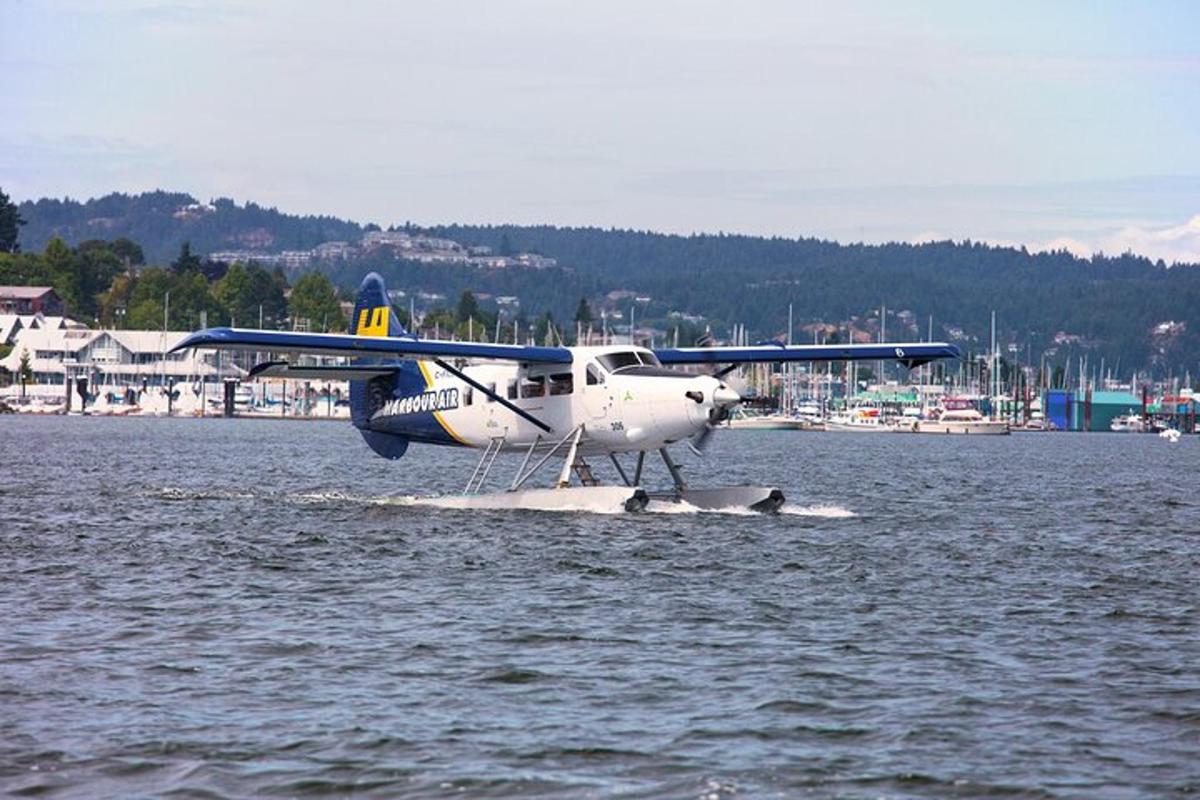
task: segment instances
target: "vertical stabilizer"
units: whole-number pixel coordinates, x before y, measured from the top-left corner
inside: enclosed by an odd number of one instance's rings
[[[424,378],[415,362],[363,358],[354,362],[359,365],[369,364],[394,363],[402,367],[393,375],[367,380],[350,380],[350,401],[352,422],[359,429],[368,445],[378,454],[391,459],[400,458],[406,450],[409,440],[403,436],[369,429],[372,415],[393,397],[418,393],[424,389]],[[349,333],[364,336],[395,337],[411,337],[397,318],[389,300],[384,282],[381,276],[373,272],[365,276],[358,291]]]
[[[350,333],[365,336],[379,336],[402,337],[409,335],[392,309],[382,277],[374,272],[370,272],[363,280],[358,291],[355,306],[350,325]]]

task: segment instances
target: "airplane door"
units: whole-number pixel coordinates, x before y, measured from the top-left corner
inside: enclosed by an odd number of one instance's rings
[[[586,408],[593,420],[602,420],[609,418],[615,399],[611,392],[609,383],[605,379],[605,373],[594,363],[586,364],[584,387],[584,400]]]
[[[485,398],[486,406],[485,429],[488,436],[493,437],[504,435],[512,416],[511,412],[489,398]],[[502,396],[507,393],[507,385],[503,382],[491,382],[487,384],[488,389]]]

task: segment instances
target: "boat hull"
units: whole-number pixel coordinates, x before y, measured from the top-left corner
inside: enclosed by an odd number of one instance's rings
[[[914,432],[929,434],[980,435],[1007,435],[1012,433],[1008,422],[987,420],[977,421],[955,421],[947,422],[923,420],[915,423]]]
[[[830,432],[875,434],[888,433],[904,433],[911,432],[910,428],[899,427],[891,425],[850,423],[831,420],[827,420],[823,429]]]

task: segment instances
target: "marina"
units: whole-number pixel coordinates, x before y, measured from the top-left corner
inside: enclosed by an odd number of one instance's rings
[[[253,361],[211,351],[169,352],[189,334],[182,331],[92,330],[66,317],[0,315],[11,349],[0,361],[0,404],[15,413],[115,416],[236,416],[269,418],[349,420],[349,381],[269,378],[251,376]],[[1184,381],[1145,383],[1101,391],[1084,378],[1079,389],[1056,389],[1025,372],[1022,385],[989,396],[961,364],[935,383],[924,367],[904,377],[907,381],[853,386],[832,371],[811,366],[739,370],[733,378],[756,404],[732,415],[722,424],[733,430],[778,430],[882,433],[1001,434],[1016,431],[1068,431],[1156,433],[1166,429],[1195,433],[1198,400]],[[29,354],[29,377],[24,385],[18,380],[23,356]],[[346,358],[311,361],[331,365],[346,364]],[[613,343],[620,339],[608,337],[598,341]]]

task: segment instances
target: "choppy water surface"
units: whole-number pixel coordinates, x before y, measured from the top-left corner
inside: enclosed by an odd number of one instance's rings
[[[398,796],[681,797],[1165,797],[1200,792],[1200,510],[1195,488],[1200,442],[1191,437],[1172,445],[1150,436],[1035,434],[979,439],[760,432],[720,433],[704,461],[686,457],[692,482],[778,483],[789,496],[788,513],[774,517],[704,514],[475,513],[427,508],[405,497],[461,487],[473,455],[418,446],[395,464],[371,456],[347,424],[268,421],[49,419],[0,418],[0,793],[71,797]]]

